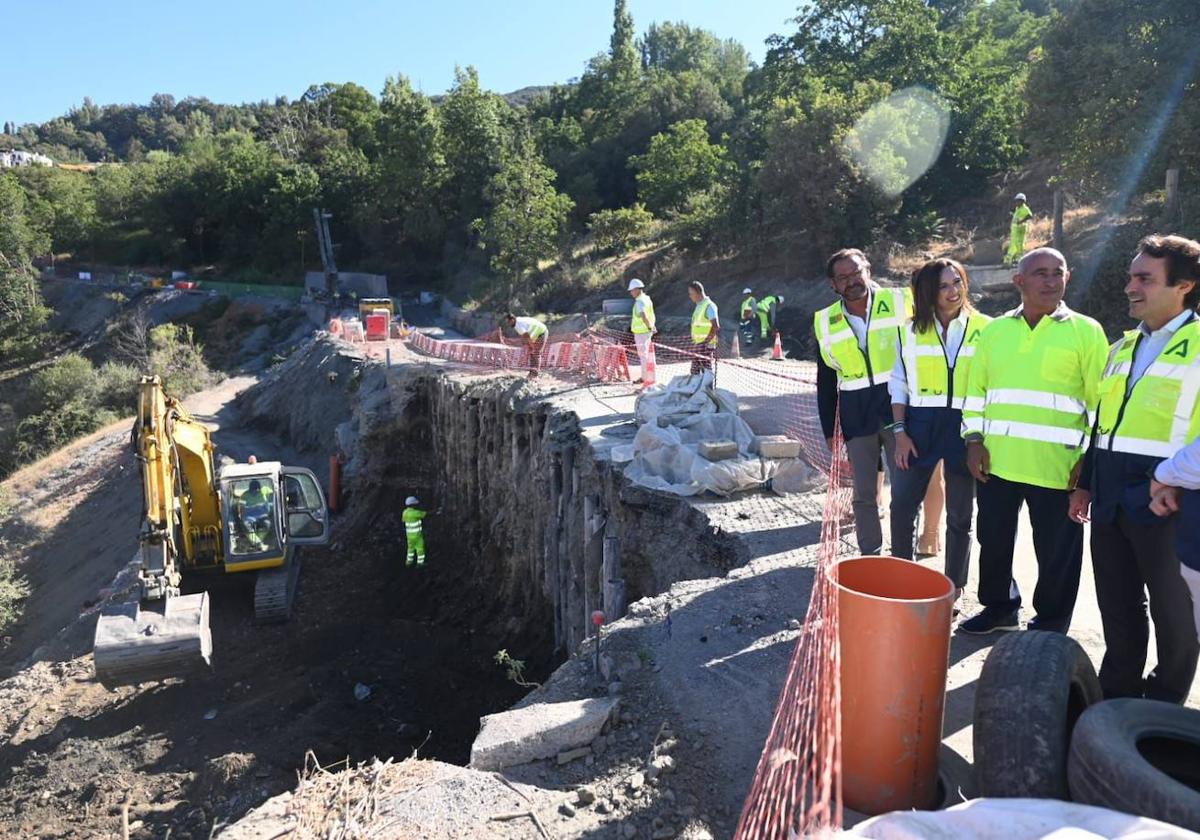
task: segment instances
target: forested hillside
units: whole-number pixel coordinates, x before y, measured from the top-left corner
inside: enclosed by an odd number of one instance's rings
[[[387,79],[376,93],[354,82],[313,85],[297,99],[235,106],[158,94],[145,106],[84,104],[45,125],[6,126],[0,145],[44,152],[60,160],[108,161],[92,173],[43,168],[7,171],[0,179],[6,308],[22,295],[14,277],[28,260],[57,252],[88,262],[185,266],[207,265],[296,282],[302,268],[319,264],[310,222],[313,206],[332,211],[342,264],[431,282],[469,265],[519,288],[540,282],[537,271],[589,233],[610,250],[628,247],[650,232],[701,253],[788,253],[791,265],[818,267],[820,255],[839,245],[877,241],[921,242],[938,233],[947,211],[1032,158],[1078,194],[1103,195],[1133,178],[1136,187],[1158,186],[1167,163],[1195,174],[1200,156],[1200,94],[1194,72],[1200,4],[1188,0],[810,0],[787,29],[772,37],[763,66],[754,66],[742,45],[682,23],[650,23],[639,36],[623,0],[617,0],[612,33],[597,33],[598,52],[571,83],[502,97],[488,90],[472,67],[461,68],[446,95],[429,98],[401,74]],[[930,167],[910,174],[910,161],[932,151]]]

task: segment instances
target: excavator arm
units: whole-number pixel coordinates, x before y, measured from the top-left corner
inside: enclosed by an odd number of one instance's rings
[[[175,399],[166,395],[158,377],[144,377],[139,387],[138,412],[133,431],[134,448],[141,466],[144,506],[144,516],[139,538],[141,565],[139,573],[142,601],[152,601],[178,595],[183,569],[187,567],[217,565],[221,560],[219,491],[214,460],[214,449],[207,427],[192,418]]]
[[[139,387],[137,417],[132,433],[134,449],[140,463],[143,488],[143,520],[139,535],[139,600],[109,607],[98,618],[92,651],[97,680],[110,687],[178,676],[207,668],[211,663],[212,645],[208,593],[180,595],[180,585],[186,568],[221,562],[219,490],[216,479],[213,448],[207,427],[192,418],[176,400],[166,395],[159,377],[143,377]]]

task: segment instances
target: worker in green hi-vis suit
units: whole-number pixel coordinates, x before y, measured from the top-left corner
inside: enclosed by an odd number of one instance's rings
[[[406,506],[401,517],[405,526],[406,536],[406,565],[424,566],[425,562],[425,548],[422,521],[427,514],[419,506],[419,500],[413,496],[409,496],[405,502]]]
[[[1015,265],[1025,252],[1025,242],[1029,221],[1032,217],[1032,213],[1026,201],[1025,193],[1018,193],[1015,197],[1015,205],[1010,228],[1010,240],[1005,262],[1010,265]]]

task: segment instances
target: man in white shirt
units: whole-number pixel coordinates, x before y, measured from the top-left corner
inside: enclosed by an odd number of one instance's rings
[[[516,316],[509,311],[504,317],[507,325],[515,331],[518,337],[523,340],[529,352],[530,377],[536,377],[539,373],[542,352],[545,346],[548,330],[544,323],[534,318]]]

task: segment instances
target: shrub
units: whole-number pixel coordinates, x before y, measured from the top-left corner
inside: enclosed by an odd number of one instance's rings
[[[600,210],[590,215],[587,224],[595,239],[597,246],[602,249],[612,248],[622,250],[626,249],[631,242],[642,239],[649,231],[655,220],[653,215],[639,202],[630,207],[626,208]]]
[[[149,330],[150,367],[151,373],[162,378],[165,391],[173,396],[181,398],[211,385],[215,377],[203,359],[202,346],[195,341],[191,327],[174,324],[162,324]]]
[[[31,383],[31,400],[35,413],[55,410],[74,400],[88,405],[93,402],[97,392],[97,383],[95,368],[89,360],[77,353],[69,353],[35,374]]]
[[[136,407],[137,390],[140,382],[141,374],[137,368],[131,365],[110,361],[103,364],[97,373],[99,398],[102,405],[120,415],[132,413]]]

